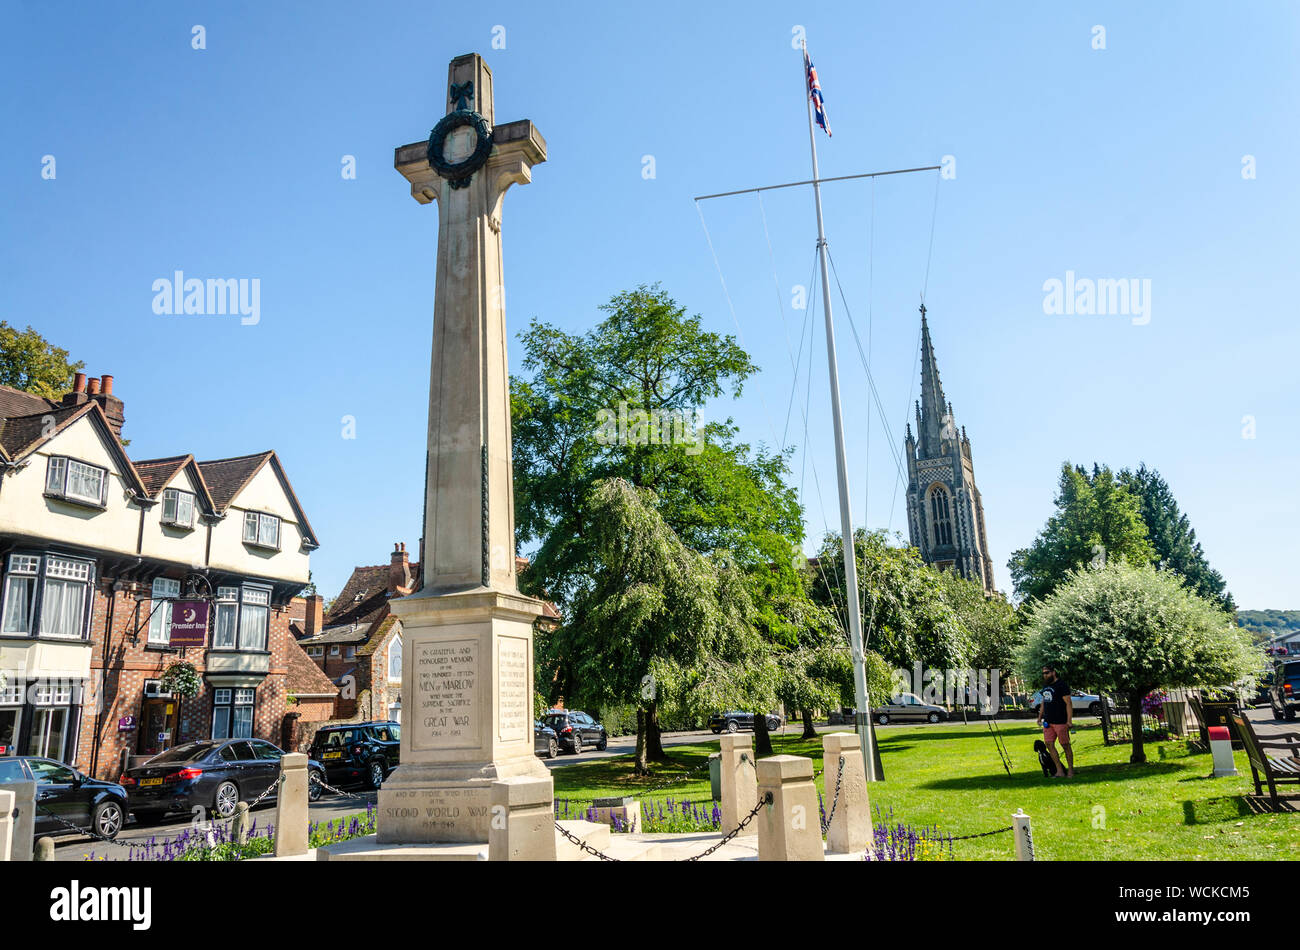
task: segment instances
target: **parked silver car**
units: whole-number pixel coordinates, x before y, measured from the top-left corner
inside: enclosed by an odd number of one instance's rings
[[[925,721],[936,723],[947,720],[949,716],[947,710],[940,706],[925,703],[914,694],[905,693],[892,698],[891,702],[874,708],[872,714],[877,724],[884,725],[894,721]]]
[[[1102,698],[1096,694],[1078,693],[1071,693],[1071,703],[1075,714],[1084,713],[1095,716],[1100,716],[1102,709]],[[1034,693],[1031,699],[1031,706],[1036,710],[1042,701],[1041,690]],[[1113,699],[1107,696],[1105,702],[1111,711],[1117,708]]]

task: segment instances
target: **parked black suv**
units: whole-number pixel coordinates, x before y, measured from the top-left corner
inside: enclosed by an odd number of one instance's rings
[[[754,713],[744,711],[732,710],[710,716],[708,724],[713,734],[718,734],[725,729],[728,733],[733,733],[739,730],[754,730]],[[781,717],[774,713],[766,713],[765,717],[769,731],[775,731],[781,728]]]
[[[308,755],[321,763],[326,773],[326,782],[332,785],[354,784],[362,782],[377,790],[386,777],[399,763],[400,737],[400,725],[393,721],[368,722],[324,727],[317,731]]]
[[[1269,703],[1275,719],[1293,721],[1300,707],[1300,659],[1281,660],[1276,664],[1269,696]]]
[[[599,752],[607,748],[608,736],[604,727],[582,711],[553,709],[548,712],[542,722],[555,731],[560,747],[580,755],[586,746],[593,745]]]

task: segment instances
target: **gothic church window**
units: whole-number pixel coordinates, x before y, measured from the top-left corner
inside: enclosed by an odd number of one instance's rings
[[[947,491],[941,486],[935,486],[930,493],[932,520],[934,531],[934,545],[939,546],[952,544],[952,533],[949,500]]]

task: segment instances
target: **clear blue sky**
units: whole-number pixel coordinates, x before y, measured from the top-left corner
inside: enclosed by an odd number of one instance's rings
[[[896,440],[915,398],[917,310],[935,220],[927,299],[944,386],[971,438],[999,587],[1010,588],[1006,560],[1048,517],[1061,461],[1155,466],[1164,474],[1242,607],[1300,608],[1285,541],[1297,521],[1297,263],[1300,15],[1293,4],[810,4],[30,3],[1,4],[0,317],[34,327],[84,360],[90,375],[115,374],[136,458],[192,452],[204,459],[276,448],[323,543],[312,563],[322,593],[335,595],[354,563],[384,563],[395,539],[415,550],[420,524],[437,207],[416,205],[392,163],[393,147],[425,138],[440,114],[448,59],[481,51],[495,72],[498,121],[531,117],[548,141],[550,161],[507,197],[504,218],[508,313],[512,336],[534,316],[579,331],[597,320],[596,307],[618,290],[655,280],[718,331],[736,332],[692,197],[809,176],[805,107],[792,28],[803,25],[821,77],[834,139],[818,138],[823,176],[956,161],[956,178],[939,182],[931,173],[825,186],[828,238]],[[710,407],[737,420],[747,440],[780,443],[794,377],[785,332],[796,344],[805,313],[790,309],[794,284],[808,284],[816,234],[808,189],[703,203],[744,342],[763,371],[741,398]],[[895,475],[843,309],[835,299],[855,512],[873,527],[889,526]],[[810,540],[837,523],[822,335],[817,331],[806,469],[802,420],[790,426],[795,484],[805,484]],[[261,320],[153,314],[151,282],[180,269],[189,276],[261,279]],[[1044,282],[1070,271],[1081,277],[1151,280],[1151,318],[1044,314]],[[342,156],[356,156],[357,179],[341,178]],[[206,50],[191,49],[193,25],[206,27]],[[42,156],[55,156],[57,178],[42,179]],[[1255,156],[1257,178],[1242,179],[1242,156]],[[356,417],[356,439],[341,438],[343,416]],[[1105,26],[1106,50],[1093,50],[1093,26]],[[492,49],[493,27],[505,27],[505,49]],[[766,212],[779,296],[760,214]],[[1243,416],[1255,417],[1255,439],[1243,438]],[[891,527],[905,530],[900,496]]]

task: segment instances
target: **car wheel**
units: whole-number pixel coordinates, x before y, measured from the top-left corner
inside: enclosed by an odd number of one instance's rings
[[[548,739],[547,757],[551,759],[557,758],[559,754],[559,748],[558,743],[555,738]]]
[[[608,738],[607,734],[603,733],[595,748],[599,751],[605,751],[608,744]]]
[[[941,718],[938,712],[930,712],[927,718],[929,722],[933,724],[938,723]]]
[[[876,721],[879,725],[886,725],[890,722],[890,717],[886,714],[877,714]]]
[[[216,790],[214,802],[214,812],[218,818],[230,818],[234,813],[239,800],[239,792],[237,787],[233,782],[225,781],[220,784]]]
[[[315,802],[320,799],[324,791],[322,784],[325,778],[323,774],[320,770],[313,769],[309,772],[308,779],[309,783],[308,788],[308,797],[310,802]]]
[[[721,727],[711,727],[711,732],[716,735],[721,733]]]
[[[383,764],[380,760],[375,760],[370,763],[368,771],[368,781],[372,789],[379,789],[383,782],[385,775]]]
[[[726,728],[727,732],[733,734],[737,732],[739,728],[739,726],[737,722],[733,720],[729,720],[726,724]]]
[[[122,808],[117,802],[107,801],[98,805],[93,812],[92,821],[92,829],[99,837],[109,840],[113,840],[121,829],[124,823],[125,816]]]
[[[1102,711],[1101,703],[1099,702],[1092,702],[1089,706],[1089,714],[1095,716],[1100,716]]]
[[[583,750],[583,745],[581,736],[575,733],[572,744],[573,744],[573,754],[580,755]]]

